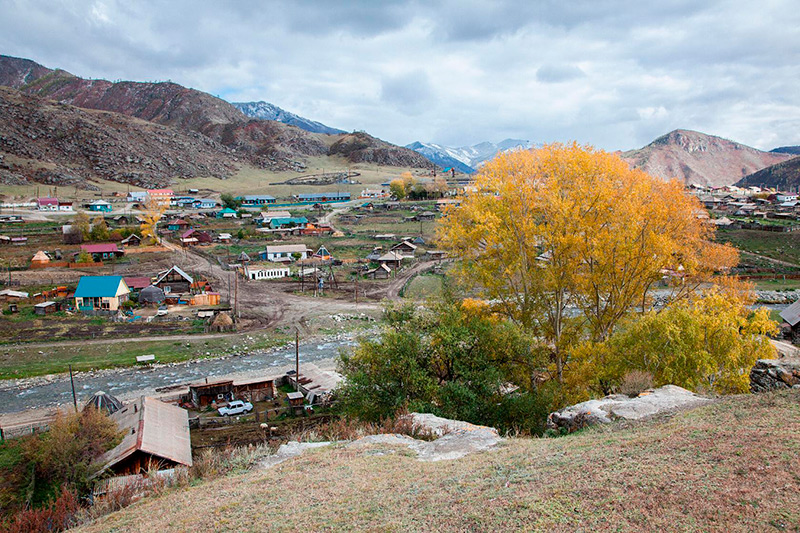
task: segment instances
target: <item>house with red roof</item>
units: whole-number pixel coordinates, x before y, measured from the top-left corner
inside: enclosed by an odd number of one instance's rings
[[[85,244],[81,245],[81,252],[85,252],[91,255],[94,261],[100,261],[114,258],[124,256],[125,252],[118,248],[117,244],[113,243],[105,243],[101,244]],[[77,251],[74,255],[76,256],[81,253]]]

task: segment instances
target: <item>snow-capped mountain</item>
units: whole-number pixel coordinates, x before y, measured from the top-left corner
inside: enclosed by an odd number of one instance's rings
[[[494,157],[497,153],[517,149],[528,149],[533,146],[531,141],[515,139],[506,139],[498,143],[482,142],[471,146],[457,147],[449,147],[431,143],[415,142],[405,146],[416,151],[443,168],[452,166],[463,173],[474,173],[482,163]]]
[[[284,110],[279,107],[267,102],[260,101],[258,102],[232,103],[233,107],[234,106],[247,116],[264,120],[271,120],[295,126],[310,132],[328,134],[338,134],[345,133],[345,131],[327,126],[319,122],[308,119]]]

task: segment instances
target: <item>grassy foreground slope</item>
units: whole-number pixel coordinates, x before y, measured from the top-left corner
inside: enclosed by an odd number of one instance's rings
[[[752,396],[729,397],[716,404],[636,426],[595,428],[557,439],[510,439],[498,450],[455,461],[421,463],[403,449],[387,455],[342,448],[322,449],[289,461],[271,470],[245,472],[144,501],[83,528],[87,531],[216,531],[439,530],[670,531],[798,531],[800,520],[800,390]]]

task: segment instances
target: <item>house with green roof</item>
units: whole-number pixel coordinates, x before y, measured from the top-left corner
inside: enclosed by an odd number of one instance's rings
[[[237,213],[236,211],[230,208],[225,208],[217,212],[216,217],[217,218],[238,218]]]
[[[122,304],[129,299],[130,290],[122,276],[81,276],[74,295],[76,308],[86,313],[105,312],[117,312]]]

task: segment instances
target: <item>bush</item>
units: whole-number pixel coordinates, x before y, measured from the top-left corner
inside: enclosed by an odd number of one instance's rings
[[[387,326],[377,339],[361,339],[353,354],[340,354],[340,367],[346,379],[338,391],[339,407],[344,413],[374,423],[397,419],[396,413],[401,410],[428,412],[444,417],[496,427],[500,430],[531,434],[541,433],[554,396],[534,387],[533,372],[544,363],[530,346],[534,344],[522,334],[519,328],[488,313],[485,308],[455,301],[446,296],[444,301],[434,305],[429,311],[406,306],[400,308],[388,307],[384,313]]]
[[[634,370],[629,372],[623,377],[619,387],[619,393],[632,397],[636,397],[643,392],[653,387],[653,377],[650,372],[638,370]]]
[[[11,533],[20,533],[57,532],[64,531],[78,524],[77,516],[80,509],[79,501],[75,493],[62,486],[60,493],[57,498],[45,507],[36,509],[31,508],[18,512],[14,517],[13,521],[0,527],[0,531]]]
[[[49,430],[38,438],[27,440],[22,455],[35,466],[35,483],[47,486],[64,486],[81,494],[89,489],[91,477],[97,472],[100,466],[96,461],[103,453],[112,448],[121,441],[122,436],[115,421],[94,409],[87,409],[81,412],[65,415],[60,412],[50,426]]]

